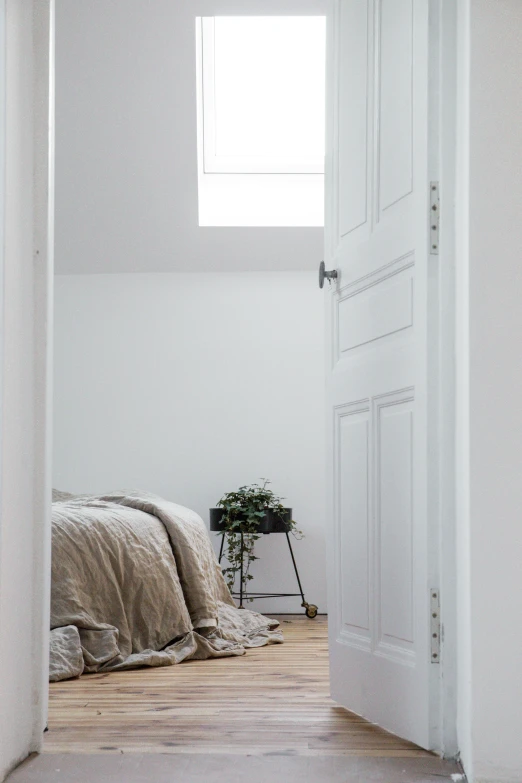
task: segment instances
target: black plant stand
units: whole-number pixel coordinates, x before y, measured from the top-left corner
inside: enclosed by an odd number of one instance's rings
[[[305,598],[297,566],[290,539],[289,533],[285,531],[270,531],[275,533],[280,532],[285,532],[299,590],[299,593],[252,593],[248,592],[243,589],[243,559],[241,560],[240,577],[240,591],[232,593],[233,597],[239,598],[239,608],[243,610],[243,599],[245,598],[254,600],[271,597],[301,597],[301,605],[305,610],[306,617],[315,618],[318,612],[318,607],[307,602]],[[226,533],[223,533],[220,547],[219,562],[221,564],[224,548]],[[241,549],[243,552],[243,533],[241,533]],[[270,532],[262,532],[263,535],[270,535]]]

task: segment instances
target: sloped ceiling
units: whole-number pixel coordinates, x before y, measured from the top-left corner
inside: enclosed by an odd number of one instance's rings
[[[122,272],[312,270],[317,268],[323,253],[323,230],[318,228],[199,228],[197,214],[195,16],[225,13],[324,13],[325,0],[182,0],[56,0],[56,273],[115,273]]]

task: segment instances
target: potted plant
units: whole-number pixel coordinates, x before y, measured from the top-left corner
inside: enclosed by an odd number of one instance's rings
[[[229,566],[223,570],[228,586],[232,590],[239,572],[242,592],[246,592],[247,583],[254,577],[250,574],[251,563],[258,558],[254,555],[255,543],[261,535],[274,532],[291,532],[302,538],[302,533],[298,530],[295,522],[292,518],[292,509],[284,506],[281,499],[268,486],[270,482],[265,479],[262,484],[253,484],[240,487],[237,491],[225,493],[215,508],[210,509],[210,529],[223,535],[227,534],[227,543],[226,558]]]

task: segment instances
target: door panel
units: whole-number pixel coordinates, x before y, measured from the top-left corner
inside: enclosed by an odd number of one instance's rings
[[[409,650],[414,642],[412,514],[413,508],[412,456],[413,414],[413,400],[394,395],[391,399],[376,402],[376,458],[377,462],[376,483],[376,514],[378,609],[378,644]]]
[[[339,506],[338,535],[340,560],[339,569],[341,579],[340,592],[342,633],[349,638],[351,634],[360,644],[362,638],[367,647],[370,637],[370,600],[369,589],[370,553],[368,537],[370,528],[369,511],[369,479],[368,464],[370,453],[369,409],[367,405],[362,408],[358,405],[340,410],[337,421],[338,431],[340,477],[339,488],[341,495]]]
[[[394,276],[340,298],[338,304],[338,334],[340,355],[344,358],[354,349],[395,334],[413,325],[413,280],[411,275],[407,273]]]
[[[348,100],[338,103],[338,170],[344,174],[338,178],[339,187],[338,206],[339,236],[344,237],[367,222],[367,185],[368,131],[367,101],[368,89],[368,2],[362,2],[343,5],[339,10],[339,36],[345,43],[340,52],[339,67],[339,87]]]
[[[432,746],[430,717],[433,710],[432,685],[436,675],[431,662],[429,586],[436,570],[429,560],[427,492],[428,472],[427,423],[429,350],[427,320],[429,229],[428,138],[429,40],[429,0],[336,0],[329,25],[325,246],[326,266],[338,269],[338,278],[327,295],[329,507],[329,597],[331,674],[331,694],[340,704],[427,748]]]
[[[379,216],[412,191],[412,115],[413,57],[412,42],[413,0],[380,0],[377,6],[378,45],[376,54],[377,68],[376,90],[378,95],[378,109],[376,116],[379,155],[378,182]]]

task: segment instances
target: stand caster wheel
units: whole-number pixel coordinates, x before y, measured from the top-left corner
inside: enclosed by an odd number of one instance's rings
[[[308,618],[313,619],[317,616],[318,612],[318,607],[315,605],[306,603],[302,605],[305,607],[305,613]]]

